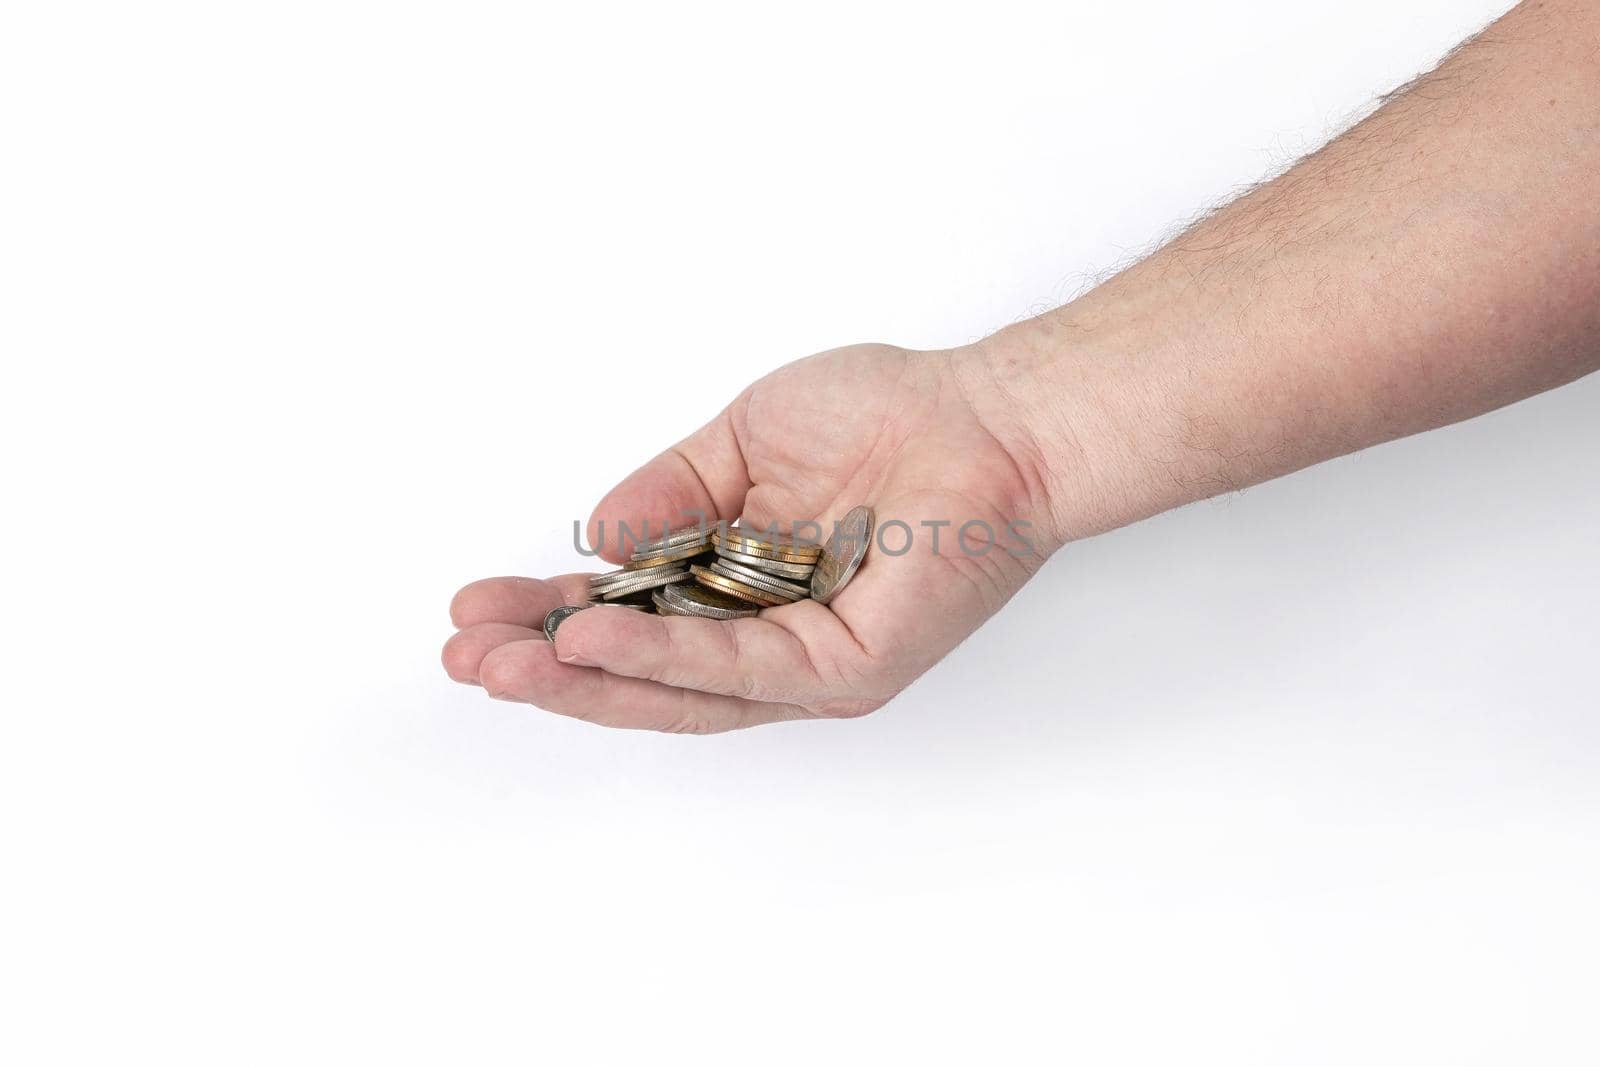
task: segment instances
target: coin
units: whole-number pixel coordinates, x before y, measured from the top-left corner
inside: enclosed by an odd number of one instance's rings
[[[708,547],[713,525],[695,525],[674,531],[661,538],[641,542],[634,545],[633,558],[638,559],[672,551],[692,545]]]
[[[834,598],[860,567],[869,548],[875,525],[872,509],[863,505],[852,508],[835,528],[833,538],[824,546],[769,531],[730,526],[722,522],[682,528],[650,541],[640,542],[619,570],[590,576],[588,590],[590,604],[570,606],[575,610],[603,603],[645,612],[718,619],[745,617],[764,607],[777,606],[809,597],[825,604]],[[573,612],[550,616],[550,634]]]
[[[785,598],[777,594],[764,591],[749,584],[714,572],[709,568],[692,564],[690,571],[696,582],[750,603],[766,606],[777,606],[786,602]]]
[[[691,559],[709,551],[709,542],[703,544],[695,542],[682,547],[659,550],[650,555],[642,555],[635,553],[623,566],[623,570],[637,570]]]
[[[630,570],[622,569],[594,576],[589,579],[589,586],[591,593],[604,589],[631,583],[649,577],[653,577],[660,574],[670,574],[681,573],[683,567],[678,563],[670,563]]]
[[[716,553],[718,557],[749,566],[757,570],[779,577],[797,580],[808,580],[815,569],[815,563],[790,563],[747,554],[725,545],[716,545]]]
[[[767,575],[749,567],[720,558],[711,564],[711,570],[722,575],[744,582],[757,588],[783,597],[790,602],[809,596],[809,590],[807,586]]]
[[[713,536],[712,541],[714,546],[719,545],[747,554],[797,563],[814,562],[821,555],[822,545],[799,545],[786,542],[774,542],[751,538]]]
[[[662,587],[651,592],[651,598],[657,614],[665,616],[683,616],[689,613],[680,610],[663,596],[663,590],[674,587],[669,585]],[[678,583],[682,584],[693,584],[691,583]]]
[[[633,572],[640,576],[629,581],[613,582],[597,590],[592,588],[590,595],[608,601],[653,589],[657,587],[684,580],[685,575],[682,567],[675,566],[670,568]]]
[[[750,604],[694,582],[685,582],[666,586],[657,592],[659,609],[663,600],[675,614],[722,620],[755,616],[756,610]]]
[[[825,547],[810,581],[810,596],[818,602],[826,605],[840,592],[856,573],[867,553],[875,525],[875,515],[871,506],[861,505],[851,509],[837,525],[833,536]]]
[[[562,623],[572,615],[590,606],[591,605],[568,605],[555,608],[546,615],[543,621],[543,630],[547,640],[554,642],[557,630]]]
[[[823,546],[814,544],[803,544],[790,541],[775,541],[748,536],[736,529],[732,528],[714,532],[711,539],[714,545],[725,546],[746,554],[793,563],[804,563],[815,562],[821,554]]]

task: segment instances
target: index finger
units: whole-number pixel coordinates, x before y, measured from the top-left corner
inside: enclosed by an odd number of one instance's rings
[[[624,479],[600,500],[585,530],[590,543],[604,559],[617,564],[626,559],[631,546],[623,543],[625,535],[636,542],[659,536],[670,530],[739,517],[751,481],[733,426],[730,409],[726,410],[680,443],[669,448]]]

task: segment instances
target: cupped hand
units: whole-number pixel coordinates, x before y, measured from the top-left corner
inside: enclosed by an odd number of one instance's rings
[[[757,617],[726,621],[651,615],[603,605],[570,616],[549,643],[539,627],[548,610],[587,600],[587,573],[547,579],[491,578],[464,587],[450,606],[457,631],[442,657],[451,678],[482,685],[489,694],[606,725],[680,732],[712,732],[787,719],[860,716],[885,704],[998,610],[1043,562],[1052,543],[1041,470],[1013,423],[1010,404],[979,352],[916,352],[880,345],[862,345],[825,352],[785,366],[748,387],[711,422],[642,466],[602,499],[589,522],[588,540],[611,563],[627,558],[617,536],[620,521],[636,532],[724,519],[762,529],[815,520],[825,533],[854,505],[869,504],[876,511],[877,533],[859,572],[828,606],[807,600],[762,610]]]

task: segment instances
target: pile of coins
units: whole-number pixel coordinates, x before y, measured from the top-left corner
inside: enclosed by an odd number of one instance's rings
[[[724,525],[690,527],[638,545],[622,569],[590,578],[588,604],[557,608],[544,619],[545,634],[552,641],[559,624],[579,610],[602,603],[666,615],[726,620],[753,616],[761,609],[810,598],[824,604],[833,599],[860,567],[872,538],[875,517],[870,507],[858,506],[845,515],[826,544],[807,543]]]

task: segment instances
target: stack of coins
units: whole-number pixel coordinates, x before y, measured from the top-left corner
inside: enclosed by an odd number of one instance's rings
[[[694,527],[669,533],[665,537],[639,544],[621,570],[591,577],[589,587],[590,600],[648,609],[652,605],[651,592],[655,589],[688,579],[687,567],[693,561],[710,553],[711,528]]]
[[[660,615],[706,618],[724,620],[751,617],[756,614],[759,606],[692,581],[667,585],[652,593],[653,604]]]
[[[727,528],[712,532],[711,541],[716,558],[709,566],[694,564],[689,569],[693,580],[702,586],[760,607],[775,606],[803,599],[810,595],[810,580],[823,551],[822,545],[763,538],[736,528]]]
[[[761,608],[779,606],[808,598],[824,604],[832,600],[861,565],[871,540],[875,520],[871,507],[857,506],[843,517],[827,545],[771,537],[727,525],[690,527],[638,545],[622,569],[589,578],[589,604],[557,608],[545,619],[545,633],[552,640],[560,623],[582,608],[602,603],[666,615],[725,620],[754,616]]]

